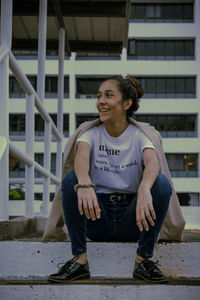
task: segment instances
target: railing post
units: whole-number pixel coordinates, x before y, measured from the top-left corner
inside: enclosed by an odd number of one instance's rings
[[[45,124],[45,133],[44,140],[45,138],[44,153],[44,168],[50,171],[50,167],[51,151],[50,152],[51,144],[51,124],[50,122]],[[42,216],[47,216],[48,214],[49,198],[49,194],[50,178],[48,177],[49,178],[44,178],[43,191],[43,197],[42,204],[41,208],[40,213]]]
[[[34,159],[34,96],[33,94],[31,95],[26,95],[26,153]],[[33,215],[34,192],[34,166],[27,166],[26,164],[25,169],[25,217],[32,217]]]
[[[38,39],[38,65],[37,84],[37,93],[41,101],[44,101],[45,83],[45,71],[46,51],[46,38],[47,18],[47,0],[40,0],[39,13],[39,20]]]
[[[63,131],[63,108],[64,88],[64,68],[65,48],[65,30],[62,28],[60,28],[59,33],[59,61],[58,80],[58,103],[57,122],[57,128],[62,135]],[[57,142],[57,146],[56,165],[56,176],[60,178],[61,177],[62,165],[62,140]]]
[[[9,59],[7,55],[0,63],[0,102],[1,106],[0,111],[0,135],[5,137],[8,141],[9,137]],[[8,210],[9,192],[9,148],[7,147],[2,158],[0,162],[0,172],[1,176],[0,183],[0,221],[8,220],[9,214]],[[11,49],[12,33],[12,0],[1,0],[1,30],[0,34],[1,38],[1,46],[5,46]]]

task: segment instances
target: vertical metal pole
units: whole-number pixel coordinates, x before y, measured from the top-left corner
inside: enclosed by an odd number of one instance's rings
[[[37,85],[37,93],[42,102],[44,100],[45,84],[45,70],[46,50],[46,38],[47,18],[47,0],[40,0],[39,15],[39,21],[38,40],[38,66]]]
[[[44,168],[48,170],[49,172],[50,168],[50,165],[51,153],[50,149],[51,145],[51,124],[50,122],[45,124],[45,135],[44,156]],[[48,216],[49,197],[49,192],[50,178],[48,177],[49,178],[44,178],[43,189],[43,200],[40,213],[41,213],[42,216]]]
[[[7,55],[1,63],[0,61],[0,103],[1,107],[0,112],[0,135],[5,137],[8,141],[9,135],[9,59]],[[0,185],[0,221],[8,220],[9,216],[8,208],[9,194],[9,151],[7,147],[2,158],[0,162],[0,172],[1,176]],[[5,46],[11,49],[12,33],[12,4],[13,6],[12,0],[1,0],[1,30],[0,34],[1,38],[1,46]]]
[[[47,17],[47,0],[40,0],[39,17],[39,23],[38,46],[38,64],[37,87],[37,93],[42,102],[43,100],[44,102],[45,86],[45,71],[46,49],[46,39]],[[45,122],[44,152],[44,167],[48,170],[50,170],[50,153],[51,131],[51,124]],[[41,208],[41,213],[44,217],[48,215],[49,191],[49,187],[50,179],[48,178],[44,178],[43,191],[43,202]]]
[[[64,88],[64,69],[65,49],[65,30],[62,28],[60,28],[59,33],[59,61],[58,80],[58,106],[57,121],[57,125],[58,129],[61,134],[63,133],[63,108]],[[56,176],[60,178],[61,177],[62,165],[62,141],[58,141],[57,144],[56,166]]]
[[[70,112],[69,117],[69,136],[73,135],[75,131],[76,127],[75,114],[74,112]],[[76,82],[76,78],[75,74],[71,72],[71,74],[69,80],[70,96],[74,97],[75,93],[76,94],[75,90],[77,89],[75,88]],[[74,56],[74,55],[73,53],[71,59],[75,59]]]
[[[32,157],[34,160],[34,96],[33,94],[31,95],[26,95],[26,153]],[[33,215],[34,192],[34,166],[27,166],[26,164],[25,169],[25,217],[32,217]]]

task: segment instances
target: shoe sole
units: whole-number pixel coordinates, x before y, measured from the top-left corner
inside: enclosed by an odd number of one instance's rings
[[[61,280],[50,278],[48,278],[48,281],[52,282],[65,283],[66,283],[79,279],[83,280],[84,279],[90,279],[90,273],[85,273],[87,274],[79,275],[71,279],[67,280]]]
[[[156,280],[152,280],[148,279],[141,275],[134,273],[133,275],[134,279],[145,280],[146,282],[157,283],[166,283],[169,281],[166,279]]]

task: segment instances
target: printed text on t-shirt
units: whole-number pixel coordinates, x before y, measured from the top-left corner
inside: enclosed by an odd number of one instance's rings
[[[118,149],[108,149],[106,145],[99,145],[99,151],[104,151],[108,154],[106,155],[112,155],[115,156],[113,155],[119,156],[120,154],[120,150]]]

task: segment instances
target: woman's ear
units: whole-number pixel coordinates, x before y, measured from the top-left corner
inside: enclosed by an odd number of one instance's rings
[[[131,107],[132,103],[132,99],[130,98],[128,99],[124,102],[124,109],[127,110]]]

